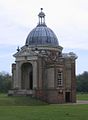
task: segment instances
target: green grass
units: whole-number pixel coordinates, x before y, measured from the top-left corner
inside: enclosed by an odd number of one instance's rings
[[[88,120],[88,105],[49,105],[45,106],[9,106],[11,107],[6,106],[0,107],[0,120]]]
[[[51,105],[44,103],[46,102],[42,102],[39,100],[34,99],[30,97],[13,97],[9,96],[8,98],[8,96],[4,94],[0,94],[0,120],[88,120],[88,104],[84,105],[83,104],[81,105],[71,104],[73,105],[69,104],[60,104],[62,105],[56,104]],[[84,95],[85,94],[78,94],[77,97],[80,101],[80,99],[82,100],[86,99],[87,101],[88,97],[88,94]]]
[[[88,100],[88,94],[84,94],[81,93],[77,94],[77,100]]]
[[[48,104],[44,102],[37,99],[35,99],[29,96],[25,97],[26,96],[9,96],[9,97],[5,94],[0,94],[0,106],[30,106],[34,105],[32,106],[39,105],[46,105]]]

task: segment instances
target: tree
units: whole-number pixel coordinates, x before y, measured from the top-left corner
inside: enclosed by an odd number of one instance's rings
[[[80,92],[88,92],[88,72],[85,71],[83,74],[77,76],[77,91]]]
[[[4,72],[0,72],[0,92],[8,92],[9,89],[11,89],[11,75],[9,75],[9,74]]]

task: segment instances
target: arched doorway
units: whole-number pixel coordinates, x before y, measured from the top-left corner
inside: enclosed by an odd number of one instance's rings
[[[27,62],[28,63],[23,63],[21,67],[21,89],[29,89],[30,90],[31,89],[32,91],[33,87],[33,69],[32,64]]]

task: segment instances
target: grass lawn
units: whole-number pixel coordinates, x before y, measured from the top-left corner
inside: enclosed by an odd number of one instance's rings
[[[37,99],[35,99],[29,96],[25,97],[26,96],[9,96],[9,97],[5,94],[0,94],[0,106],[35,106],[42,105],[46,105],[48,104]]]
[[[29,97],[7,97],[7,96],[2,94],[1,96],[0,94],[0,120],[88,120],[88,104],[86,105],[78,105],[64,104],[60,104],[62,105],[56,104],[50,105],[45,103],[38,100],[35,100]],[[79,98],[81,98],[80,96]]]
[[[0,120],[88,120],[88,105],[48,105],[44,106],[1,106],[0,109]]]
[[[88,94],[84,94],[81,93],[77,94],[77,100],[88,100]]]

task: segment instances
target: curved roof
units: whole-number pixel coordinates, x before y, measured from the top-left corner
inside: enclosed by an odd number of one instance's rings
[[[42,11],[42,7],[41,10],[41,11],[38,16],[39,16],[39,24],[36,26],[38,27],[36,27],[31,31],[27,37],[26,41],[26,45],[43,45],[46,46],[44,45],[48,46],[46,45],[53,46],[59,46],[58,40],[56,36],[52,30],[46,26],[45,21],[45,15]]]

